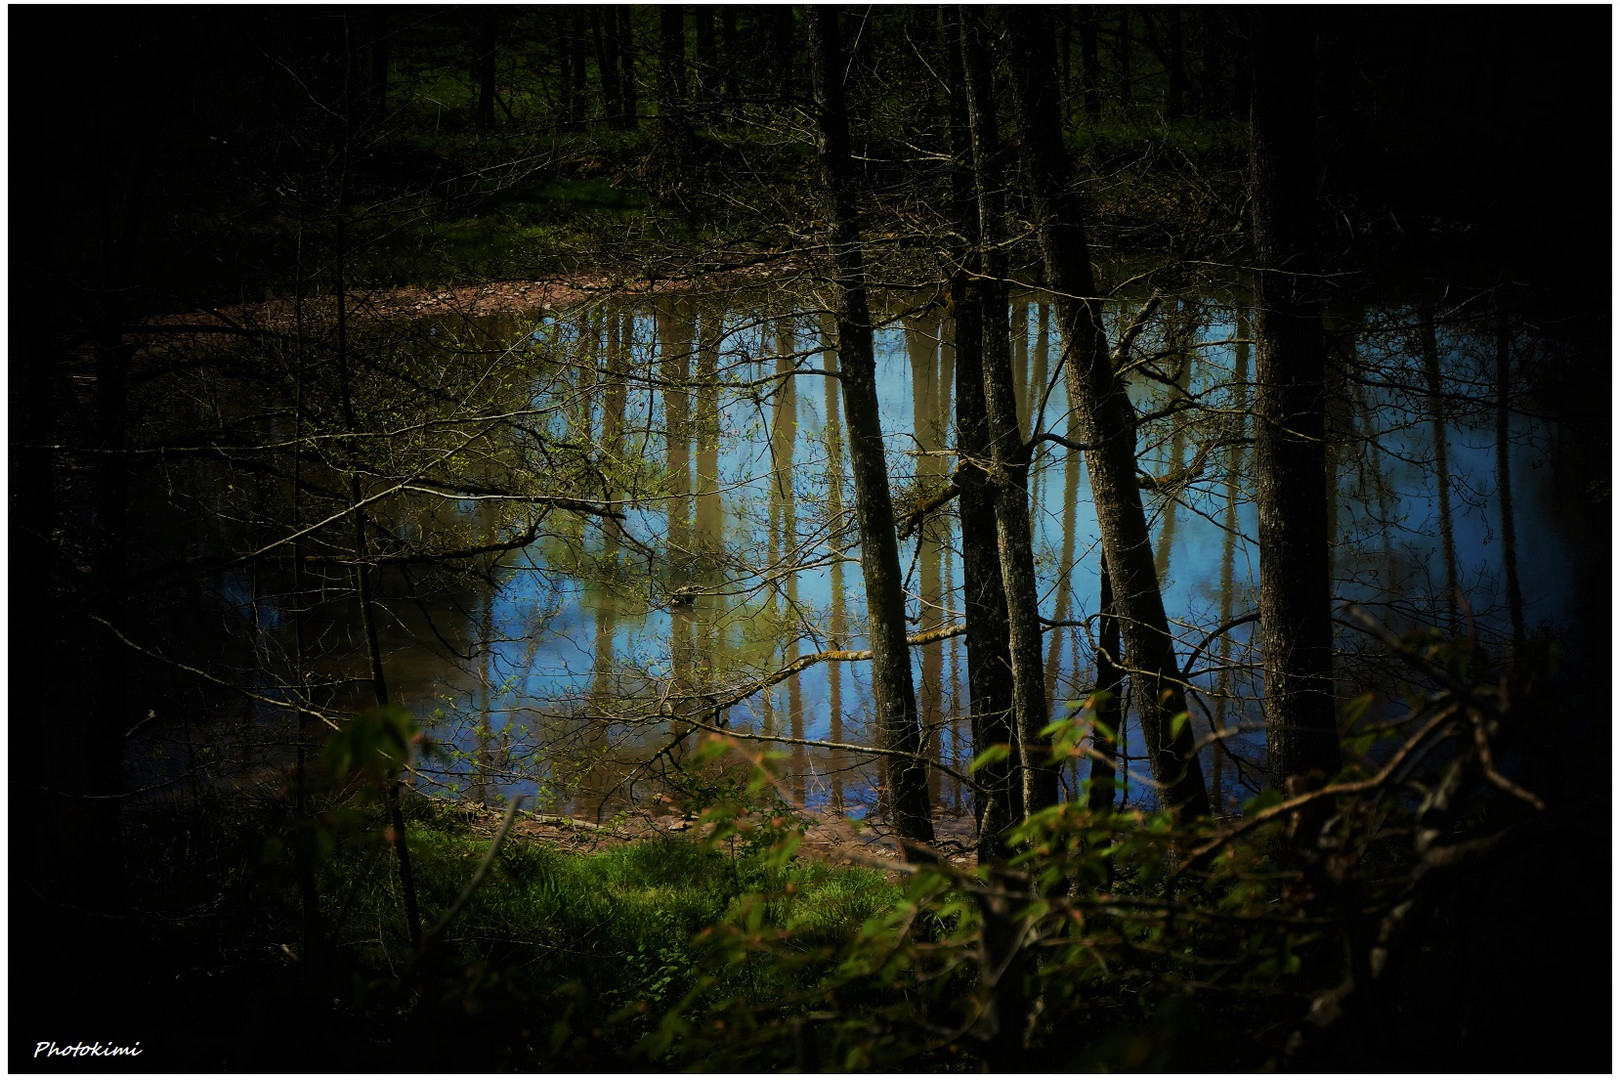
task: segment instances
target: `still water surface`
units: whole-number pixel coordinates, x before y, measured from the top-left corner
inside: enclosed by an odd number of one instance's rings
[[[620,463],[612,488],[623,526],[570,517],[545,538],[502,561],[491,588],[396,606],[382,631],[393,695],[429,723],[449,755],[426,764],[422,781],[489,802],[521,792],[541,806],[594,817],[655,796],[661,760],[650,760],[695,718],[733,731],[777,736],[784,787],[805,804],[863,813],[875,805],[873,759],[847,747],[873,742],[866,664],[821,661],[717,711],[693,697],[729,698],[804,655],[867,647],[837,382],[822,316],[784,308],[776,295],[758,303],[686,297],[599,304],[535,321],[509,319],[502,331],[567,357],[568,439],[584,440]],[[1506,560],[1510,535],[1525,626],[1574,622],[1584,547],[1579,493],[1560,454],[1560,427],[1534,402],[1535,373],[1555,362],[1554,347],[1520,326],[1415,304],[1335,310],[1330,341],[1344,374],[1330,388],[1335,590],[1399,631],[1428,625],[1475,635],[1500,651],[1514,632]],[[1246,412],[1253,364],[1246,304],[1207,296],[1169,302],[1138,344],[1131,389],[1139,414],[1144,493],[1167,610],[1194,687],[1194,724],[1207,741],[1205,770],[1224,805],[1236,805],[1259,785],[1263,762],[1252,622],[1209,636],[1254,610],[1257,562]],[[1098,600],[1098,535],[1082,460],[1045,442],[1030,473],[1043,616],[1049,619],[1047,673],[1055,717],[1070,716],[1091,689]],[[944,487],[952,470],[954,374],[949,320],[935,312],[891,317],[877,334],[880,404],[897,507]],[[933,515],[900,549],[914,634],[961,622],[960,529],[953,505]],[[1054,310],[1033,296],[1013,302],[1014,359],[1025,431],[1066,432],[1067,401]],[[969,760],[964,643],[954,636],[912,650],[920,708],[938,761],[961,773]],[[1504,347],[1513,375],[1505,474],[1497,450],[1498,364]],[[935,775],[937,805],[957,811],[972,804],[964,785],[945,769]],[[1149,803],[1132,726],[1125,735],[1130,801]],[[1352,657],[1362,638],[1341,628],[1344,682],[1368,687]],[[456,511],[477,524],[490,510],[470,501]],[[1504,483],[1511,492],[1512,522],[1502,517]]]

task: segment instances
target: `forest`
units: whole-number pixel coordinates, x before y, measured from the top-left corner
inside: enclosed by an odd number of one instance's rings
[[[1604,6],[366,5],[10,6],[8,1067],[11,1072],[1612,1072],[1612,914],[1610,9]]]

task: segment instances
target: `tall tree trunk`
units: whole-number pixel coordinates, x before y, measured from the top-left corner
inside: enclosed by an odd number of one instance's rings
[[[1008,25],[1008,54],[1023,157],[1049,287],[1055,292],[1067,354],[1065,372],[1084,444],[1100,534],[1121,622],[1123,645],[1152,774],[1161,800],[1182,816],[1207,816],[1208,800],[1190,726],[1176,719],[1186,714],[1185,695],[1157,579],[1136,476],[1135,413],[1109,354],[1081,216],[1069,188],[1072,167],[1064,150],[1055,97],[1050,23],[1044,8],[1009,7],[1002,10]]]
[[[769,565],[787,567],[781,590],[789,615],[798,611],[798,564],[799,549],[793,463],[798,431],[797,388],[794,376],[796,345],[791,318],[783,318],[776,321],[776,386],[771,418],[770,440],[772,475],[770,506],[770,529],[777,542],[778,556]],[[792,739],[804,739],[803,693],[800,676],[795,672],[787,681],[788,732]],[[789,773],[792,794],[799,803],[805,802],[805,748],[796,741],[790,750]],[[782,664],[790,665],[799,658],[799,634],[794,631],[782,633]]]
[[[1134,88],[1132,64],[1134,44],[1131,34],[1132,17],[1130,13],[1130,8],[1126,7],[1121,9],[1118,19],[1116,42],[1116,53],[1118,76],[1118,95],[1121,106],[1128,110],[1134,106]]]
[[[475,111],[475,125],[479,130],[486,131],[493,129],[495,121],[496,67],[497,56],[496,33],[496,8],[486,7],[479,10],[474,62],[474,75],[478,88],[478,94]]]
[[[782,107],[790,107],[795,89],[794,36],[795,25],[794,6],[784,4],[768,7],[771,50],[771,65],[778,102]]]
[[[999,554],[1006,597],[1014,689],[1014,707],[1024,815],[1032,814],[1058,802],[1058,775],[1050,762],[1050,739],[1040,734],[1051,719],[1050,701],[1046,695],[1028,493],[1029,450],[1019,419],[1006,319],[1007,297],[1001,242],[1003,228],[1002,185],[1002,152],[997,127],[989,60],[989,43],[981,10],[969,9],[963,12],[964,73],[979,213],[980,262],[983,274],[974,284],[984,312],[983,391],[991,445],[992,485]]]
[[[938,394],[939,323],[907,316],[902,319],[906,350],[912,373],[912,433],[922,454],[916,460],[916,482],[920,491],[933,491],[943,487],[944,474]],[[917,549],[911,564],[916,571],[919,620],[924,630],[943,625],[944,604],[940,589],[942,547],[935,520],[923,520],[916,531]],[[920,646],[919,716],[925,732],[925,748],[931,761],[940,761],[940,734],[943,723],[943,695],[941,679],[943,669],[944,641],[931,641]],[[930,776],[930,805],[940,805],[941,772],[935,769]]]
[[[1311,772],[1333,775],[1341,764],[1332,673],[1332,636],[1325,447],[1325,350],[1314,253],[1314,15],[1304,10],[1267,9],[1256,13],[1251,118],[1252,208],[1259,272],[1257,280],[1255,418],[1261,630],[1269,770],[1275,785]]]
[[[967,240],[955,253],[957,269],[952,278],[955,347],[957,483],[961,533],[970,727],[973,753],[977,756],[998,745],[1012,750],[1016,740],[1012,711],[1013,695],[1006,598],[998,550],[993,538],[973,523],[994,519],[994,504],[986,465],[990,459],[990,439],[983,394],[983,298],[969,288],[970,276],[979,273],[979,225],[963,64],[961,7],[946,6],[946,60],[951,73],[952,183],[956,232]],[[1015,820],[1020,796],[1015,789],[1014,761],[1010,757],[985,764],[975,773],[974,814],[978,829],[978,856],[985,862],[1007,853],[1003,834]]]
[[[845,409],[872,648],[872,681],[881,743],[894,754],[885,755],[884,765],[895,827],[901,837],[930,843],[934,836],[928,801],[928,764],[921,755],[922,743],[907,643],[902,581],[878,407],[872,325],[867,304],[865,267],[856,223],[852,165],[842,82],[843,66],[837,8],[820,5],[809,10],[809,35],[822,189],[837,273],[836,316]]]
[[[693,76],[693,95],[696,102],[699,115],[703,120],[709,119],[713,108],[718,79],[717,65],[715,7],[708,4],[699,4],[694,7],[695,62]]]
[[[839,379],[825,378],[824,405],[827,429],[826,434],[828,488],[827,521],[841,522],[843,518],[844,443],[840,416]],[[830,587],[832,599],[829,626],[830,647],[839,650],[847,649],[847,622],[842,551],[837,551],[829,571]],[[842,664],[831,664],[828,671],[829,689],[829,741],[836,743],[844,742]],[[828,750],[828,760],[832,807],[842,814],[844,807],[844,754],[842,750]],[[837,352],[827,344],[833,340],[835,329],[824,315],[821,330],[823,370],[836,373],[838,362]]]
[[[380,5],[374,11],[375,22],[371,25],[374,35],[370,48],[371,70],[368,92],[371,108],[377,117],[386,113],[390,63],[390,42],[392,31],[387,7]]]
[[[1175,119],[1184,114],[1187,83],[1185,68],[1184,24],[1180,9],[1174,6],[1166,6],[1163,10],[1166,22],[1166,33],[1167,41],[1165,53],[1168,84],[1167,88],[1166,119]]]
[[[660,44],[658,82],[658,122],[661,137],[673,143],[684,143],[688,125],[686,113],[687,83],[685,56],[686,43],[683,4],[666,4],[660,6]]]
[[[1220,580],[1220,625],[1227,626],[1234,617],[1236,600],[1235,562],[1239,525],[1239,505],[1245,448],[1243,442],[1249,380],[1250,322],[1246,310],[1239,308],[1234,317],[1233,388],[1232,415],[1237,419],[1232,443],[1226,451],[1227,498],[1224,518]],[[1217,815],[1223,810],[1222,769],[1226,754],[1224,736],[1230,693],[1233,640],[1229,632],[1222,635],[1219,646],[1219,672],[1216,685],[1213,722],[1215,743],[1212,760],[1211,799]]]
[[[615,8],[610,7],[590,7],[591,28],[597,55],[598,71],[602,87],[605,117],[612,126],[622,126],[624,108],[618,69],[619,59],[618,27]]]
[[[1510,438],[1513,338],[1512,324],[1506,308],[1498,301],[1496,312],[1496,464],[1503,565],[1513,639],[1511,663],[1515,670],[1522,669],[1525,656],[1526,633],[1521,588],[1518,574],[1516,533],[1512,500]]]
[[[740,99],[740,88],[738,76],[738,54],[740,46],[737,24],[737,5],[727,5],[720,7],[721,42],[723,51],[723,80],[725,101],[734,111]]]
[[[1081,13],[1079,27],[1084,84],[1083,90],[1086,115],[1093,123],[1101,118],[1101,74],[1098,43],[1097,9],[1095,5],[1086,5]]]
[[[623,112],[621,116],[621,126],[628,131],[638,127],[638,95],[635,71],[635,52],[631,5],[618,5],[614,9],[617,17],[620,71],[620,96],[623,103]]]

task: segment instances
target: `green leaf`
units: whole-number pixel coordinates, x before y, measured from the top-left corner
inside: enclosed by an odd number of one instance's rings
[[[992,764],[1007,760],[1011,753],[1010,745],[1006,743],[999,743],[990,746],[976,756],[971,763],[969,769],[970,773]]]
[[[1169,722],[1169,735],[1172,742],[1180,737],[1190,718],[1189,714],[1184,711],[1172,716]]]

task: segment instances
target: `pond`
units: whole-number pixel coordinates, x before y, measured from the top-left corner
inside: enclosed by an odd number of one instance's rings
[[[554,512],[536,541],[501,557],[483,586],[428,595],[384,582],[383,661],[392,695],[428,724],[443,753],[423,764],[417,783],[490,803],[522,793],[537,807],[598,818],[659,796],[661,771],[711,729],[732,732],[750,752],[771,751],[785,793],[809,808],[835,807],[858,817],[875,807],[870,694],[864,661],[806,657],[865,648],[864,603],[829,322],[813,304],[759,291],[609,299],[486,326],[486,332],[551,358],[533,393],[548,409],[550,437],[593,449],[601,466],[599,494],[622,518]],[[1493,656],[1537,629],[1575,626],[1587,619],[1595,555],[1583,476],[1558,419],[1562,343],[1523,319],[1482,309],[1387,301],[1334,307],[1328,322],[1335,369],[1329,408],[1335,592],[1398,632],[1425,627],[1475,636]],[[1257,563],[1247,407],[1253,362],[1247,297],[1198,295],[1169,301],[1136,344],[1130,384],[1139,415],[1142,482],[1164,599],[1189,681],[1206,774],[1222,808],[1232,809],[1263,783],[1264,747],[1253,621]],[[1046,441],[1029,476],[1053,718],[1076,717],[1094,682],[1099,547],[1083,461]],[[951,504],[929,515],[901,546],[911,633],[932,639],[913,649],[914,677],[935,769],[933,801],[947,813],[971,808],[965,645],[948,631],[961,623],[960,523]],[[950,321],[939,307],[896,296],[876,318],[880,401],[897,513],[949,483],[954,368]],[[1054,308],[1034,294],[1012,302],[1013,351],[1024,430],[1065,433],[1068,408]],[[1371,690],[1388,702],[1398,685],[1356,658],[1365,635],[1342,625],[1340,677],[1345,696]],[[1124,739],[1128,802],[1152,803],[1132,724]],[[470,498],[452,508],[479,536],[495,532],[494,509]],[[1111,304],[1114,331],[1145,298]],[[1083,776],[1075,763],[1063,775],[1071,795]]]

